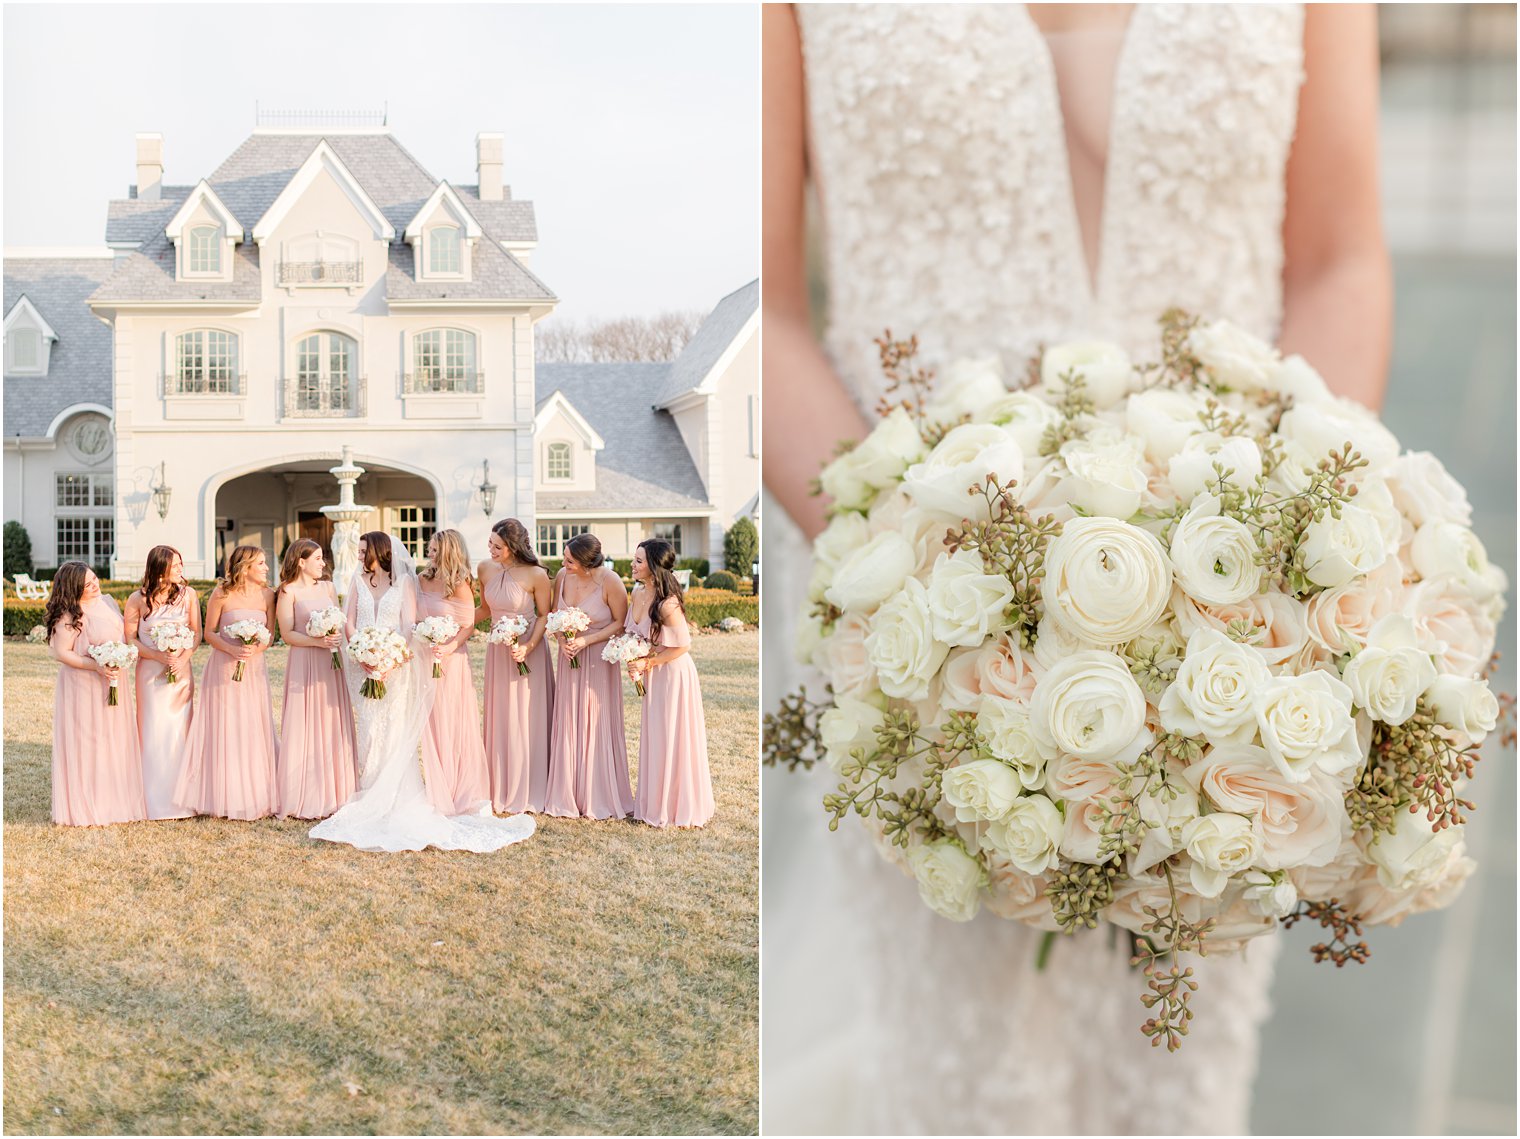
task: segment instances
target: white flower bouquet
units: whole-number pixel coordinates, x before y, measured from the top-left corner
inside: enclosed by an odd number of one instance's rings
[[[629,632],[610,638],[602,652],[603,659],[622,668],[634,660],[647,658],[650,654],[653,648],[647,639],[636,633]],[[636,678],[634,682],[638,696],[642,697],[647,693],[642,679]]]
[[[309,617],[305,631],[308,636],[319,639],[339,634],[346,628],[346,620],[343,610],[335,606],[328,606],[313,612]],[[333,670],[341,670],[342,666],[340,652],[335,649],[331,653]]]
[[[547,619],[547,633],[562,636],[573,637],[585,632],[590,626],[590,617],[577,607],[566,607],[551,612]],[[579,656],[570,658],[570,668],[580,668]]]
[[[196,638],[194,631],[186,623],[178,621],[164,621],[154,624],[150,629],[149,638],[159,652],[172,653],[191,649],[195,646]],[[165,671],[166,682],[172,684],[177,682],[178,677],[172,664],[168,664]]]
[[[28,643],[37,644],[45,644],[48,640],[47,633],[45,625],[38,624],[31,627],[25,638]]]
[[[268,645],[271,641],[271,635],[265,624],[246,618],[223,627],[223,632],[235,638],[246,646],[257,644]],[[241,682],[245,671],[245,661],[238,659],[233,674],[234,681]]]
[[[1011,391],[992,361],[959,361],[931,391],[931,374],[912,365],[918,342],[880,341],[889,399],[872,434],[823,469],[819,487],[834,499],[831,521],[819,538],[798,652],[829,679],[827,700],[792,695],[766,723],[767,761],[807,765],[821,756],[841,778],[825,802],[832,829],[848,814],[860,815],[938,913],[962,922],[987,909],[1047,931],[1041,960],[1053,935],[1107,922],[1128,930],[1148,981],[1146,1036],[1175,1050],[1186,1031],[1193,980],[1166,956],[1228,948],[1305,917],[1332,931],[1316,960],[1364,961],[1361,928],[1448,904],[1475,866],[1464,850],[1465,786],[1501,708],[1484,679],[1508,582],[1471,530],[1467,495],[1431,454],[1405,452],[1369,411],[1331,395],[1313,369],[1222,322],[1205,325],[1173,311],[1162,318],[1161,363],[1136,366],[1112,344],[1050,347]]]
[[[449,615],[436,615],[424,619],[413,626],[413,635],[434,646],[445,645],[459,635],[460,625]],[[432,678],[437,679],[442,677],[443,673],[440,661],[434,660],[432,668]]]
[[[110,641],[89,646],[87,652],[101,667],[119,670],[124,669],[135,663],[139,655],[137,647],[118,641]],[[117,706],[119,702],[119,674],[110,677],[107,701],[109,706]]]
[[[362,666],[386,674],[412,659],[412,653],[405,639],[396,631],[376,626],[366,626],[357,630],[348,644],[349,655]],[[383,679],[369,675],[361,684],[361,696],[371,699],[383,699],[386,693],[386,686]]]
[[[510,647],[515,645],[529,632],[532,623],[526,615],[501,615],[493,623],[487,637],[488,644],[502,644]],[[526,661],[517,661],[516,666],[520,675],[528,675],[531,671]]]

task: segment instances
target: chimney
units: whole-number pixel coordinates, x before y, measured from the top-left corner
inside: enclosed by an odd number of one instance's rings
[[[503,135],[499,133],[479,133],[477,137],[477,160],[478,194],[481,201],[503,201],[502,162]]]
[[[163,143],[162,135],[157,133],[141,133],[136,135],[136,156],[137,196],[139,200],[158,201],[162,196],[163,162],[162,163]]]

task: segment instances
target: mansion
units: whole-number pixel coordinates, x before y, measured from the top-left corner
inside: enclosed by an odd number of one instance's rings
[[[537,233],[534,209],[504,185],[502,135],[477,135],[475,185],[436,180],[384,129],[293,132],[260,128],[195,185],[164,185],[163,139],[138,135],[136,185],[108,207],[104,247],[92,250],[6,250],[4,270],[4,519],[25,525],[38,568],[78,558],[124,579],[140,575],[148,549],[163,542],[181,550],[190,577],[213,577],[235,544],[261,545],[273,564],[290,542],[305,535],[330,546],[338,485],[332,473],[345,447],[363,470],[353,497],[369,509],[358,528],[395,531],[418,556],[435,528],[457,528],[479,561],[492,522],[515,515],[536,535],[540,556],[558,557],[566,538],[590,529],[613,557],[626,557],[644,536],[668,536],[682,554],[721,564],[723,532],[758,503],[758,282],[721,300],[677,360],[666,364],[535,365],[534,326],[554,311],[558,297],[530,268]]]

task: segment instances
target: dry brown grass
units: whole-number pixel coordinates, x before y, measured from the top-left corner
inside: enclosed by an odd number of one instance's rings
[[[196,820],[88,828],[55,827],[48,821],[53,670],[44,647],[8,642],[4,648],[5,1130],[9,1133],[754,1133],[757,1129],[757,891],[756,633],[701,636],[693,649],[702,675],[718,814],[702,831],[663,831],[629,822],[542,819],[534,838],[492,856],[455,853],[368,854],[309,840],[305,822]],[[277,703],[285,650],[271,651]],[[630,759],[636,754],[636,711],[629,699]],[[483,674],[479,642],[472,653],[478,685]]]

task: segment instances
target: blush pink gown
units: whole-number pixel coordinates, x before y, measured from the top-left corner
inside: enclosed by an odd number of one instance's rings
[[[630,790],[625,741],[621,677],[618,667],[602,658],[600,642],[580,652],[580,668],[571,668],[569,655],[561,649],[557,660],[546,813],[562,817],[627,818],[633,811],[633,798]],[[586,598],[578,602],[560,595],[561,607],[577,607],[588,615],[594,630],[613,620],[597,579]]]
[[[143,773],[130,673],[125,670],[120,674],[117,706],[108,705],[109,680],[100,672],[60,665],[53,712],[52,819],[57,824],[79,826],[103,825],[147,819]],[[60,647],[85,656],[90,645],[124,640],[123,619],[114,599],[104,596],[82,606],[82,629],[71,628],[66,619],[54,629],[53,641]]]
[[[332,649],[293,645],[290,649],[285,678],[281,735],[277,758],[278,816],[311,819],[326,818],[350,799],[355,791],[357,766],[353,715],[344,671],[332,668]],[[338,604],[336,593],[329,582],[325,598],[294,600],[294,630],[304,633],[312,613]]]
[[[553,663],[544,637],[524,661],[531,671],[522,676],[506,645],[489,645],[486,650],[484,736],[494,810],[499,813],[543,812],[546,806],[550,749],[550,726],[554,692]],[[538,616],[532,592],[512,579],[507,572],[499,573],[484,586],[483,596],[493,622],[499,617],[523,615],[534,621]]]
[[[167,665],[141,656],[136,665],[137,713],[148,819],[156,820],[189,818],[191,812],[173,804],[174,790],[186,760],[192,727],[195,683],[190,661],[181,664],[171,685],[167,680]],[[191,589],[183,588],[177,602],[158,606],[140,620],[138,636],[141,645],[154,646],[149,632],[157,623],[176,622],[191,626],[191,607],[195,602]]]
[[[277,777],[277,747],[265,658],[262,652],[246,662],[242,681],[233,681],[236,660],[215,648],[202,672],[200,703],[194,721],[188,757],[174,795],[174,803],[195,813],[242,820],[273,816],[280,807]],[[220,629],[241,620],[268,621],[264,609],[224,609]]]
[[[430,802],[440,814],[451,816],[479,813],[492,800],[485,749],[479,729],[480,713],[466,641],[442,661],[442,678],[431,678],[432,668],[426,669],[427,682],[434,686],[435,696],[429,719],[421,737],[423,776]],[[450,616],[464,629],[474,624],[474,601],[458,601],[419,590],[417,620],[437,616]]]
[[[668,663],[654,667],[645,674],[646,693],[643,699],[634,818],[654,826],[702,826],[712,817],[715,808],[707,752],[707,734],[697,670],[689,652]],[[690,628],[678,606],[669,603],[667,623],[661,627],[658,647],[690,647]],[[650,640],[651,618],[634,622],[631,608],[625,627]]]

